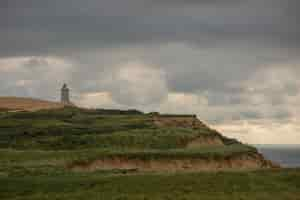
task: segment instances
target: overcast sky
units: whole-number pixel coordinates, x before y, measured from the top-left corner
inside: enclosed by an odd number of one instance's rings
[[[300,4],[299,0],[84,0],[0,0],[0,96],[21,96],[55,100],[59,100],[59,89],[65,81],[72,90],[72,100],[79,105],[89,107],[116,108],[137,108],[146,112],[155,111],[166,113],[195,113],[201,119],[228,136],[237,138],[247,143],[258,144],[300,144],[300,37],[299,14]]]

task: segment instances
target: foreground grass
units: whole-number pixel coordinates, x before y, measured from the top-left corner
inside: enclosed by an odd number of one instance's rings
[[[206,199],[217,200],[249,200],[271,200],[269,199],[278,200],[295,200],[300,199],[300,170],[279,170],[275,171],[237,172],[228,172],[181,174],[152,174],[122,175],[105,175],[100,173],[86,174],[68,174],[57,176],[42,176],[10,177],[0,176],[0,199],[4,199],[11,200],[15,199],[34,200],[48,199],[55,200],[81,200],[88,199],[119,200],[123,199],[138,200],[168,200],[166,199],[179,200],[187,199],[192,200]]]

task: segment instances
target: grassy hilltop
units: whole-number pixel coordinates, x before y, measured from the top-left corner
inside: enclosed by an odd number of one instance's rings
[[[173,160],[180,160],[185,161],[185,165],[188,159],[192,160],[189,166],[181,166],[182,170],[189,169],[199,170],[193,168],[197,159],[214,161],[216,166],[212,167],[213,169],[224,168],[234,168],[234,161],[228,164],[224,163],[233,159],[237,159],[254,160],[260,156],[254,148],[242,144],[234,140],[224,137],[216,131],[211,129],[201,122],[192,116],[184,116],[154,115],[146,114],[136,111],[91,110],[69,107],[67,108],[52,110],[45,110],[34,112],[13,112],[15,113],[3,112],[0,116],[0,148],[5,149],[0,152],[5,157],[6,153],[10,157],[19,156],[23,159],[30,160],[31,158],[34,164],[36,156],[48,160],[54,159],[58,162],[63,163],[61,167],[72,166],[77,169],[81,163],[82,167],[91,164],[98,159],[106,159],[105,163],[96,167],[128,169],[143,169],[147,168],[141,164],[134,164],[130,161],[142,160],[147,161],[169,162]],[[260,168],[267,167],[268,163],[258,159],[257,165],[248,167]],[[247,164],[243,165],[243,162],[239,162],[237,168],[248,168]],[[125,166],[122,167],[122,163],[127,163],[127,165],[136,165],[135,167]],[[119,165],[111,163],[117,160],[121,160]],[[177,168],[176,162],[173,166],[169,166],[170,169]],[[154,171],[159,171],[159,167],[152,167]],[[181,124],[190,124],[192,125],[186,127]],[[105,165],[110,161],[111,167]],[[205,166],[205,162],[201,165]],[[220,166],[217,166],[219,161]]]
[[[30,98],[16,97],[0,97],[0,111],[10,110],[19,111],[25,110],[28,111],[37,111],[43,109],[53,109],[62,108],[64,105],[62,103],[54,102],[43,100]]]
[[[255,148],[242,144],[235,140],[227,138],[204,124],[193,116],[149,114],[145,114],[135,110],[126,111],[97,109],[93,110],[82,109],[73,107],[67,107],[49,110],[41,110],[33,112],[9,112],[5,110],[0,111],[0,199],[127,199],[198,199],[202,197],[206,199],[269,199],[272,193],[278,193],[278,197],[286,199],[297,199],[300,175],[298,170],[265,170],[274,167],[272,163],[264,159]],[[260,172],[252,172],[248,170],[264,169]],[[287,192],[279,193],[282,188]]]

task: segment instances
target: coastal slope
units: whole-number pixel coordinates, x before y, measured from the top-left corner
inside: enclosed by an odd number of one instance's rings
[[[43,169],[44,164],[47,163],[47,167],[76,172],[81,171],[92,172],[102,170],[123,170],[139,172],[146,171],[166,171],[170,172],[183,171],[249,170],[272,168],[277,167],[270,162],[266,160],[255,148],[241,143],[236,140],[225,137],[202,122],[193,115],[180,115],[146,114],[135,110],[123,111],[118,110],[86,109],[71,107],[43,110],[32,112],[4,112],[0,113],[0,145],[2,156],[13,160],[9,164],[24,166],[23,161],[29,162],[28,168]]]

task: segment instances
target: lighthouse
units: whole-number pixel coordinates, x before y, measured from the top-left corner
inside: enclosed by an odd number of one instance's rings
[[[70,91],[66,83],[65,83],[61,89],[61,103],[66,104],[64,105],[68,105],[71,104],[69,96]]]

